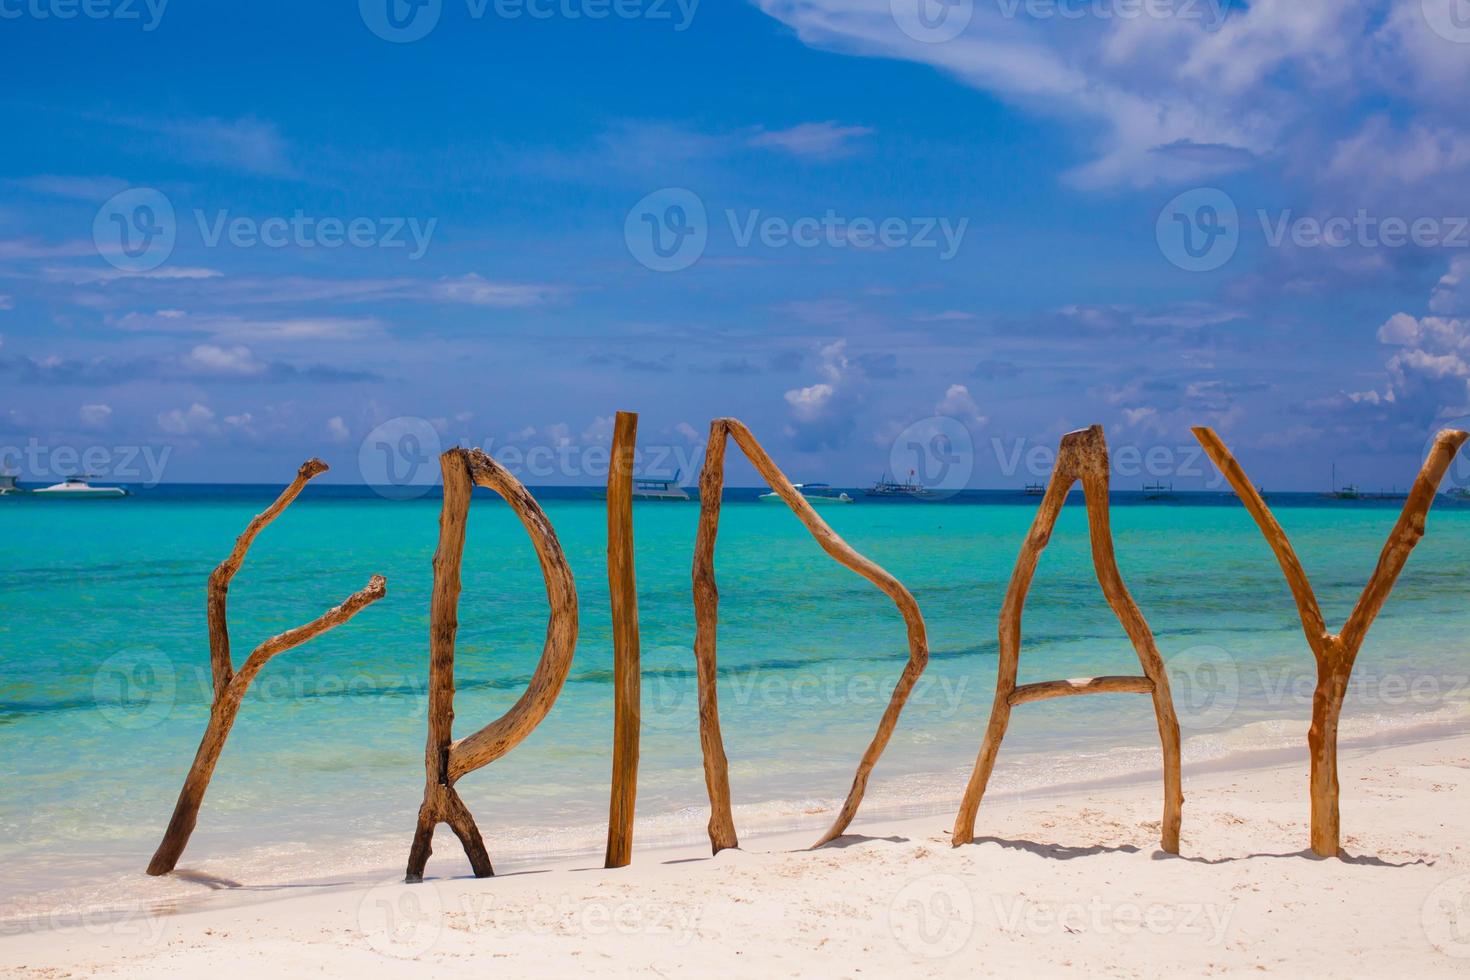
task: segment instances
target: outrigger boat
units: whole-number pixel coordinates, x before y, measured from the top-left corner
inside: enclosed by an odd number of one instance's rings
[[[887,473],[872,487],[865,492],[865,496],[919,499],[925,499],[933,496],[932,492],[917,481],[913,470],[911,470],[907,481],[901,483],[891,480]]]

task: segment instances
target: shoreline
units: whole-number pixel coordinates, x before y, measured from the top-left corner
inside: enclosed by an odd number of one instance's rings
[[[212,891],[207,901],[137,905],[124,918],[65,923],[61,929],[7,927],[0,939],[0,963],[20,976],[53,976],[64,970],[103,976],[246,976],[270,963],[279,976],[351,971],[364,977],[420,975],[425,966],[477,965],[561,974],[728,973],[731,964],[780,976],[813,970],[849,976],[889,967],[927,975],[1031,972],[1160,976],[1173,972],[1353,971],[1358,975],[1461,975],[1470,964],[1470,944],[1459,939],[1460,898],[1470,899],[1470,732],[1343,748],[1344,860],[1307,857],[1306,760],[1277,760],[1251,768],[1187,767],[1183,854],[1176,858],[1157,852],[1159,790],[1140,781],[988,801],[975,845],[948,846],[949,813],[898,818],[862,812],[849,835],[814,852],[807,832],[749,835],[744,849],[710,857],[707,843],[635,850],[632,867],[607,872],[585,854],[537,859],[496,852],[497,878],[473,879],[452,835],[440,833],[425,885],[403,886],[399,870],[350,882],[248,884]],[[1139,961],[1137,943],[1147,941],[1151,958]]]
[[[333,841],[324,854],[329,867],[310,870],[298,862],[324,860],[323,839],[251,846],[204,855],[188,855],[177,872],[159,879],[142,873],[147,854],[136,854],[137,871],[115,872],[84,886],[67,886],[0,904],[0,932],[27,931],[58,919],[106,920],[110,908],[131,916],[146,908],[186,914],[267,902],[273,890],[348,890],[402,875],[397,862],[406,857],[413,815],[406,814],[402,834]],[[1156,747],[1124,746],[1102,753],[1102,759],[1142,762],[1104,775],[1019,786],[998,774],[980,812],[995,808],[1040,805],[1106,792],[1156,793],[1160,776]],[[891,776],[873,786],[854,824],[874,828],[921,819],[941,819],[947,833],[969,770]],[[486,839],[497,873],[525,873],[542,867],[602,860],[605,824],[545,827],[529,838],[522,827],[485,828]],[[1308,766],[1304,721],[1300,735],[1262,748],[1240,748],[1190,762],[1190,746],[1223,734],[1238,742],[1261,737],[1260,727],[1279,730],[1290,724],[1272,721],[1185,740],[1185,780],[1299,768],[1304,816]],[[735,803],[734,812],[742,846],[815,837],[829,824],[841,797]],[[1380,716],[1345,720],[1341,740],[1344,782],[1351,778],[1350,760],[1360,753],[1470,739],[1470,704],[1449,707],[1454,716],[1382,730]],[[634,836],[634,864],[673,852],[707,849],[708,804],[638,817]],[[469,875],[469,866],[457,842],[441,830],[428,876]],[[1078,753],[1071,772],[1094,766],[1099,757]],[[1009,753],[1026,761],[1049,754],[1035,748]]]

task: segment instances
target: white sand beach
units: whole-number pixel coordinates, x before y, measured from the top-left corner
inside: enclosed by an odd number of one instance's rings
[[[201,888],[202,902],[167,908],[141,906],[81,917],[8,925],[0,942],[0,971],[15,977],[416,977],[451,971],[458,975],[566,976],[1215,975],[1278,972],[1288,975],[1465,976],[1470,961],[1470,735],[1343,751],[1344,860],[1319,860],[1307,853],[1306,752],[1290,762],[1234,771],[1187,772],[1183,855],[1175,859],[1157,851],[1159,790],[1151,783],[1008,801],[981,809],[977,843],[954,850],[947,841],[952,812],[893,821],[860,816],[852,835],[818,851],[805,850],[815,835],[808,832],[744,841],[746,849],[711,857],[705,847],[637,851],[630,868],[604,871],[599,857],[500,865],[495,879],[473,880],[457,843],[442,827],[425,885],[398,882],[401,854],[385,852],[383,884],[309,887],[248,880],[235,889]]]

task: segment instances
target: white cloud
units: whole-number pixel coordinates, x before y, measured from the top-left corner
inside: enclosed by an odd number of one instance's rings
[[[112,408],[105,404],[84,404],[78,411],[79,419],[84,426],[94,429],[102,429],[106,427],[112,416],[113,412]]]
[[[562,295],[566,291],[560,287],[540,285],[491,282],[476,274],[469,274],[459,277],[445,277],[422,289],[429,298],[441,301],[499,308],[521,308],[542,305]]]
[[[13,301],[11,296],[3,294],[0,294],[0,310],[13,310]]]
[[[785,393],[785,399],[792,407],[794,416],[800,421],[811,421],[821,417],[837,390],[831,385],[826,383],[819,383],[807,387],[790,390]]]
[[[966,3],[946,7],[950,19],[969,11],[969,24],[952,39],[922,38],[922,24],[899,28],[899,12],[914,6],[885,0],[753,0],[766,14],[790,26],[805,45],[850,55],[920,62],[1037,116],[1059,120],[1086,142],[1093,158],[1068,175],[1075,185],[1097,187],[1193,181],[1283,158],[1298,161],[1303,172],[1315,174],[1364,105],[1414,97],[1421,109],[1423,149],[1450,160],[1459,157],[1465,122],[1456,106],[1470,72],[1464,50],[1429,31],[1418,0],[1367,0],[1361,3],[1305,3],[1300,0],[1253,0],[1248,4],[1220,0],[1167,4],[1167,16],[1150,15],[1153,4],[1131,4],[1135,16],[1122,16],[1123,4]],[[1364,161],[1366,168],[1415,169],[1414,153],[1407,149]],[[1438,131],[1436,114],[1455,132]]]
[[[350,429],[341,417],[337,416],[327,420],[327,435],[330,440],[340,444],[349,442],[351,438]]]
[[[256,359],[250,349],[244,346],[236,346],[227,348],[214,345],[200,345],[193,348],[184,360],[185,366],[202,373],[241,376],[254,376],[264,373],[267,369],[267,365]]]
[[[698,441],[700,435],[693,425],[685,421],[680,421],[674,428],[675,432],[691,442]]]
[[[219,339],[233,341],[262,341],[353,340],[379,336],[383,331],[383,324],[373,317],[355,318],[326,316],[273,319],[252,319],[232,315],[188,314],[175,310],[167,310],[151,314],[133,313],[109,320],[110,325],[128,331],[174,333],[208,333]]]
[[[848,156],[856,151],[855,143],[874,132],[871,128],[860,126],[843,126],[833,121],[813,123],[803,123],[784,130],[762,131],[751,137],[748,142],[752,146],[779,150],[799,157],[828,159]]]
[[[157,423],[160,430],[168,435],[185,436],[213,435],[219,431],[214,412],[206,406],[196,402],[185,409],[175,409],[157,415]]]
[[[985,425],[988,419],[983,415],[967,387],[961,384],[953,384],[947,390],[945,395],[935,407],[935,414],[954,418],[964,423],[978,427]]]
[[[5,182],[14,186],[37,193],[84,201],[101,202],[127,188],[128,182],[120,178],[104,176],[80,176],[44,174],[22,178],[18,178]]]

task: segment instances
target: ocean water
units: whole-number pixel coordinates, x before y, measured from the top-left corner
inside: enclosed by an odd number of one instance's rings
[[[90,901],[134,885],[160,897],[204,885],[142,878],[206,723],[210,688],[204,602],[206,576],[275,491],[264,487],[163,487],[120,501],[0,500],[0,858],[0,918]],[[388,501],[363,490],[314,486],[258,539],[232,588],[230,618],[237,667],[257,642],[316,616],[381,572],[390,594],[346,625],[273,661],[251,690],[218,768],[182,865],[211,882],[306,880],[398,871],[405,857],[422,788],[429,600],[438,500]],[[887,597],[825,556],[786,509],[731,490],[719,534],[721,713],[741,834],[830,823],[907,656],[902,622]],[[1304,742],[1315,672],[1288,589],[1263,538],[1233,497],[1183,494],[1161,503],[1118,494],[1112,516],[1120,566],[1167,659],[1183,724],[1187,766]],[[863,501],[822,514],[851,544],[893,572],[915,594],[928,624],[932,660],[873,779],[859,822],[891,812],[950,811],[974,759],[994,694],[998,609],[1036,498],[974,493],[945,503]],[[580,588],[580,639],[569,682],[547,720],[512,754],[459,783],[499,866],[579,849],[600,854],[606,821],[613,701],[603,505],[581,490],[542,495]],[[1470,715],[1470,506],[1444,499],[1363,650],[1346,712],[1345,737],[1378,740],[1424,725],[1465,727]],[[698,504],[639,504],[634,508],[644,679],[637,845],[698,839],[707,818],[695,708],[690,567]],[[529,541],[507,506],[477,494],[466,554],[457,661],[457,735],[495,719],[518,698],[540,654],[546,619],[544,590]],[[1157,733],[1148,698],[1108,695],[1018,708],[991,789],[1000,798],[1113,775],[1158,773]],[[1042,560],[1025,612],[1021,682],[1138,671],[1135,655],[1094,580],[1080,499],[1074,495]],[[1279,495],[1271,503],[1296,546],[1334,629],[1345,619],[1373,567],[1400,504]],[[453,839],[442,837],[430,873],[461,873],[465,864]]]

